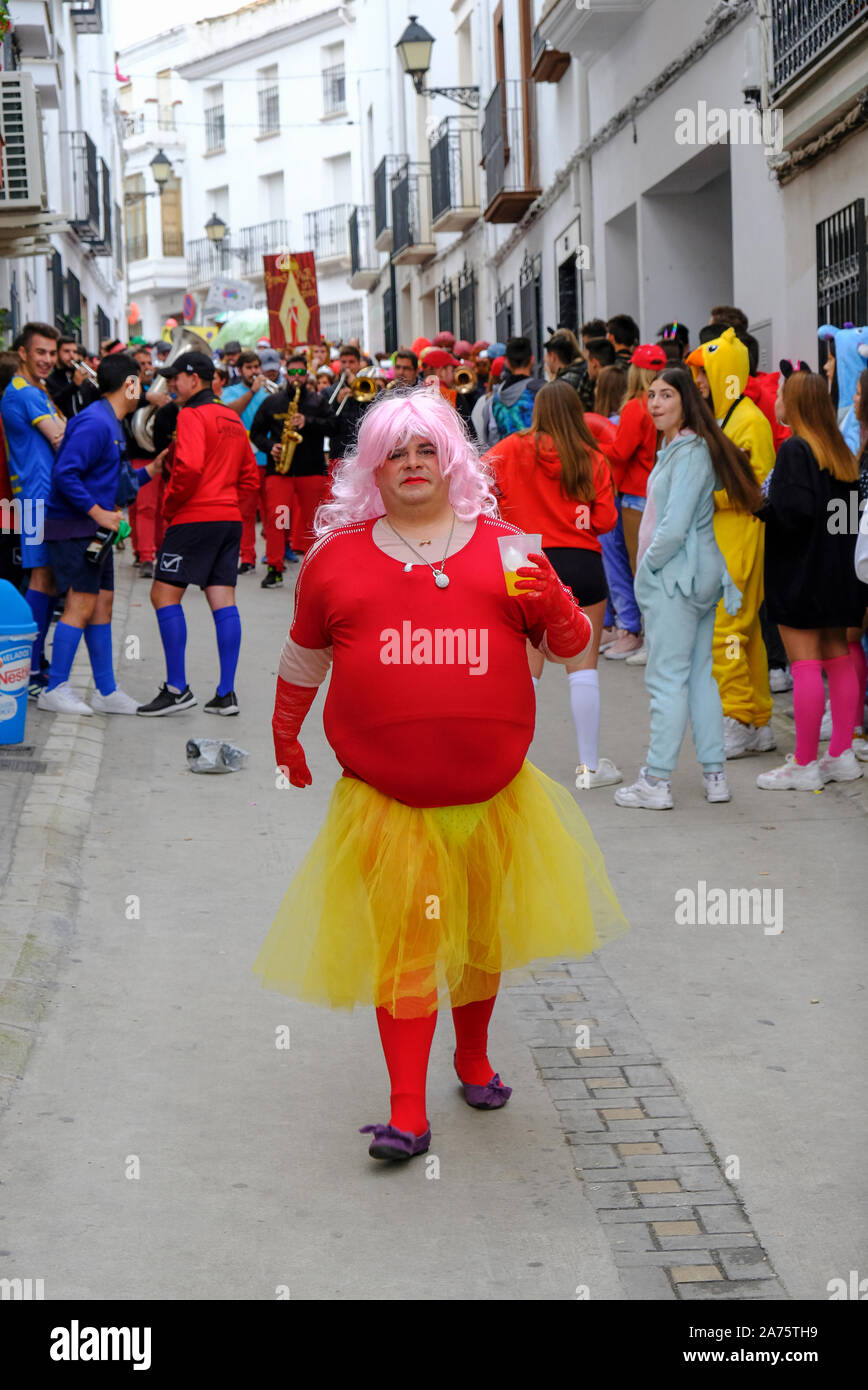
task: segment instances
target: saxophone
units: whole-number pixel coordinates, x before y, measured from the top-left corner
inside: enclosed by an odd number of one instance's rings
[[[285,475],[289,473],[296,448],[302,441],[303,436],[300,431],[292,427],[291,420],[297,412],[301,394],[302,387],[300,383],[296,388],[293,396],[289,403],[281,438],[281,453],[275,464],[275,472],[281,475]]]

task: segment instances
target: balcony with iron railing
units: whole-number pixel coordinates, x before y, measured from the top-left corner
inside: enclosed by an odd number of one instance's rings
[[[326,273],[350,267],[349,220],[352,209],[350,205],[340,204],[304,214],[304,245],[314,252],[318,270]]]
[[[80,34],[103,34],[103,22],[101,0],[72,0],[70,7],[71,18],[74,29]],[[67,4],[71,0],[66,0]]]
[[[543,35],[538,25],[533,31],[532,50],[532,64],[531,73],[535,82],[558,83],[571,64],[571,55],[555,48]]]
[[[81,241],[88,243],[99,242],[101,234],[100,182],[96,147],[85,131],[61,131],[60,135],[61,147],[61,165],[64,183],[64,204],[71,227]]]
[[[518,79],[496,83],[485,108],[482,141],[482,161],[485,169],[486,187],[483,215],[487,221],[497,223],[517,223],[540,194],[537,153],[534,83]]]
[[[240,249],[225,240],[221,243],[212,242],[207,236],[185,242],[188,287],[208,285],[214,277],[237,278],[243,275],[246,269],[245,259]]]
[[[353,207],[349,220],[350,268],[349,284],[353,289],[370,290],[376,283],[380,275],[379,255],[374,246],[373,229],[373,207],[369,206]]]
[[[264,276],[263,256],[273,255],[290,250],[290,225],[285,219],[277,219],[241,228],[238,234],[237,253],[244,265],[244,273],[249,276]]]
[[[432,213],[432,232],[461,231],[473,224],[480,215],[478,168],[480,156],[478,127],[475,116],[452,115],[445,118],[429,140],[430,158]]]
[[[385,155],[374,172],[374,248],[379,251],[391,251],[393,242],[392,225],[391,180],[405,156]]]
[[[205,109],[205,154],[213,154],[225,151],[225,117],[224,106],[221,104]]]
[[[322,70],[323,104],[323,113],[326,118],[346,111],[346,77],[344,64],[338,64]]]
[[[815,73],[818,64],[858,32],[868,31],[868,0],[772,0],[773,90],[774,96],[804,75]]]
[[[168,132],[176,130],[176,109],[174,105],[155,105],[130,112],[124,112],[122,116],[125,137],[147,134],[152,131]]]
[[[434,234],[431,227],[430,166],[404,159],[391,181],[392,220],[393,234],[392,262],[397,265],[426,263],[435,253]]]

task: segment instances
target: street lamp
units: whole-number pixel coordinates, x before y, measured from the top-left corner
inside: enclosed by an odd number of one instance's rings
[[[228,227],[215,211],[205,225],[206,235],[218,254],[221,268],[225,265],[226,240]]]
[[[479,109],[480,91],[478,86],[468,86],[441,88],[425,88],[424,79],[430,68],[432,50],[435,39],[418,21],[417,16],[410,16],[410,22],[396,45],[404,73],[410,76],[417,94],[426,97],[442,96],[475,110]]]
[[[124,198],[125,206],[132,206],[151,196],[162,196],[164,189],[174,172],[170,160],[161,148],[149,164],[155,182],[157,186],[155,190],[125,193]]]

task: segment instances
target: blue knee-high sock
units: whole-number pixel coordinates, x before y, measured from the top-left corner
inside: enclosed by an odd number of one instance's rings
[[[85,640],[89,655],[95,683],[100,694],[104,696],[109,695],[117,688],[113,670],[110,623],[90,624],[85,630]]]
[[[179,693],[186,689],[185,655],[187,632],[185,618],[181,604],[171,604],[157,609],[157,617],[166,660],[167,686]]]
[[[55,596],[41,592],[32,588],[28,588],[25,597],[33,613],[37,628],[37,636],[33,644],[31,655],[31,669],[33,674],[38,674],[40,670],[45,640],[50,624],[56,600]]]
[[[49,676],[48,690],[52,690],[69,680],[72,667],[82,634],[82,630],[60,620],[56,625]]]
[[[216,691],[219,697],[234,691],[234,683],[241,645],[241,628],[240,615],[236,605],[231,605],[213,611],[220,663],[220,681]]]

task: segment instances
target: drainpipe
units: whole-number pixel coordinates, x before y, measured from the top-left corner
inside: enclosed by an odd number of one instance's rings
[[[581,241],[588,250],[588,269],[582,272],[582,311],[584,319],[598,315],[599,299],[594,241],[593,196],[591,169],[591,155],[581,159],[578,172],[578,200],[581,217],[580,225]],[[578,105],[580,121],[580,145],[585,143],[590,137],[589,85],[587,71],[582,63],[578,61]]]

